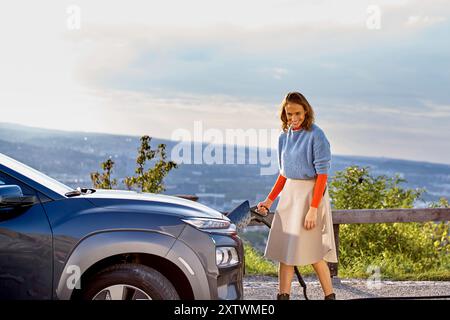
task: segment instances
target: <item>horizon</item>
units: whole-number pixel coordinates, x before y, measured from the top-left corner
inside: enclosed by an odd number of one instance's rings
[[[36,130],[48,131],[57,133],[74,134],[78,134],[82,135],[85,134],[90,135],[90,134],[110,136],[129,138],[140,138],[140,135],[131,135],[102,132],[78,131],[57,129],[38,127],[24,125],[20,124],[5,122],[0,122],[0,128],[5,125],[13,127],[13,129],[19,130],[21,129],[14,128],[14,126],[18,126],[22,128]],[[342,157],[355,158],[378,159],[378,160],[383,159],[395,161],[400,161],[438,165],[450,166],[450,163],[443,163],[410,159],[400,158],[395,158],[383,156],[375,156],[355,155],[341,154],[333,153],[333,156]],[[153,136],[149,136],[152,138],[174,142],[178,142],[180,141]],[[252,148],[251,146],[245,145],[234,145],[242,148]],[[214,145],[214,143],[202,141],[204,145]],[[0,141],[3,140],[0,136]],[[224,143],[223,147],[226,147]],[[276,150],[273,147],[272,150]]]

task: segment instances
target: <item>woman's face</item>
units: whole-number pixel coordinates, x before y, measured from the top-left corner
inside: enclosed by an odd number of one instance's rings
[[[300,127],[303,122],[305,118],[306,113],[302,105],[295,103],[290,102],[286,104],[285,109],[286,114],[288,122],[288,125],[293,125],[293,128],[296,128]]]

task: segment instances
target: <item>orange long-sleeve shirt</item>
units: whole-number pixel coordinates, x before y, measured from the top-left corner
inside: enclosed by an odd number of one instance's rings
[[[323,196],[324,191],[326,186],[328,174],[318,174],[317,177],[314,188],[313,198],[311,204],[312,207],[317,208],[321,201]],[[279,194],[282,190],[286,182],[286,178],[280,174],[279,175],[268,197],[270,200],[274,201]]]
[[[322,199],[324,191],[326,186],[328,174],[318,174],[317,177],[314,188],[313,197],[311,205],[312,207],[317,208],[319,204]],[[286,181],[286,177],[285,177],[280,174],[279,175],[268,197],[270,200],[274,201],[279,194],[282,190],[284,186]],[[299,130],[302,128],[292,129],[295,130]]]

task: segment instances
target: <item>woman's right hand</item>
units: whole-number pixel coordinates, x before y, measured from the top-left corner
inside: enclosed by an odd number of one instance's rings
[[[263,207],[265,206],[265,207],[270,210],[270,208],[273,203],[273,201],[268,198],[267,198],[263,201],[258,203],[257,206],[257,211],[259,212],[263,212],[264,214],[268,214],[267,210]]]

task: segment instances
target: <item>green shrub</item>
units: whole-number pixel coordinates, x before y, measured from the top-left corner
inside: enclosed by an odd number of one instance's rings
[[[379,266],[382,278],[404,278],[417,276],[422,273],[438,272],[441,276],[450,278],[449,263],[449,254],[448,222],[437,224],[429,222],[426,223],[391,223],[369,224],[354,224],[340,225],[339,261],[341,274],[362,277],[370,275],[366,272],[369,266]],[[375,209],[398,208],[411,208],[425,190],[421,189],[412,190],[402,188],[399,183],[406,182],[397,175],[393,178],[382,176],[374,177],[370,175],[367,167],[363,168],[354,166],[336,173],[330,184],[330,195],[334,209]],[[447,201],[442,198],[440,203],[431,206],[443,206]]]
[[[245,262],[246,275],[266,275],[277,276],[277,266],[272,262],[264,258],[262,254],[251,246],[251,244],[246,241],[244,242]]]

